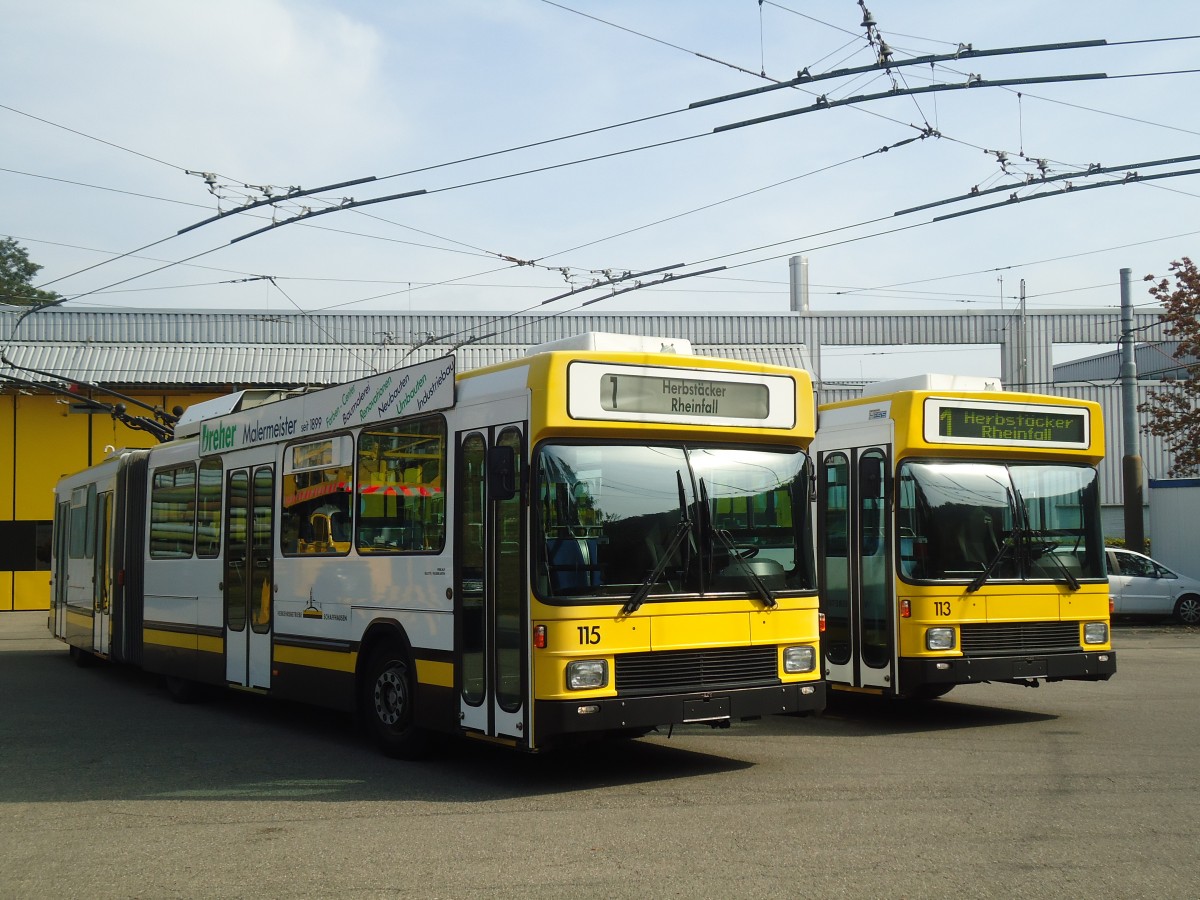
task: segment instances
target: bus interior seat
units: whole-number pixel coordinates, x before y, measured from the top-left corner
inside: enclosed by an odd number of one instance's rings
[[[571,536],[547,538],[547,563],[553,592],[598,586],[602,583],[601,568],[598,557],[598,541],[593,538],[579,538]]]
[[[993,527],[992,515],[983,509],[973,508],[968,511],[961,528],[957,531],[956,536],[960,557],[966,568],[985,568],[998,553],[1000,545]]]

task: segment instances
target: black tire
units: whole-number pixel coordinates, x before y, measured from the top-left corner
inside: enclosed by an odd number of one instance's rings
[[[1174,615],[1179,622],[1186,625],[1200,625],[1200,596],[1193,594],[1185,594],[1179,598],[1175,606]]]
[[[406,652],[398,644],[384,644],[372,653],[366,666],[362,689],[361,710],[366,728],[382,752],[389,757],[403,759],[418,759],[426,755],[430,745],[428,733],[414,724],[414,709],[415,693],[412,675],[413,668]]]
[[[71,645],[69,648],[70,657],[79,668],[89,668],[95,666],[99,659],[92,653],[77,646]]]
[[[176,703],[185,704],[192,704],[204,701],[210,697],[210,686],[183,678],[172,676],[164,676],[164,684],[169,695]]]

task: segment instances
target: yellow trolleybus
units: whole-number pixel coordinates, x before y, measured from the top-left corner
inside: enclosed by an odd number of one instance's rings
[[[520,360],[459,375],[449,357],[256,406],[248,393],[199,404],[184,414],[173,441],[149,450],[124,451],[58,485],[51,627],[82,662],[99,656],[160,672],[181,699],[205,685],[229,686],[359,712],[385,752],[403,757],[421,752],[431,731],[474,736],[533,751],[582,736],[640,734],[656,726],[690,722],[724,727],[734,720],[823,708],[810,505],[814,402],[810,377],[803,371],[691,355],[689,342],[590,334],[541,348]]]
[[[918,698],[938,697],[960,684],[990,681],[1038,685],[1045,680],[1107,680],[1117,668],[1109,631],[1110,612],[1096,467],[1105,452],[1100,406],[1093,402],[1000,390],[998,382],[949,376],[922,376],[873,386],[862,398],[820,406],[814,454],[817,467],[817,557],[826,629],[823,641],[824,673],[831,687]]]

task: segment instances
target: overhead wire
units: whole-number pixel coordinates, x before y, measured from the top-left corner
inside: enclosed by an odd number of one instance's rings
[[[485,182],[490,181],[495,179],[486,179],[488,180],[472,182],[468,182],[468,184],[472,185],[477,184],[485,184]],[[512,174],[503,176],[500,176],[500,178],[513,178],[518,174],[527,174],[525,173],[516,173]],[[544,169],[533,169],[535,170],[530,170],[530,172],[538,172],[538,170],[546,170]],[[669,43],[671,42],[661,42],[663,43],[667,43],[669,47],[674,45]],[[709,59],[708,56],[704,56],[705,55],[703,54],[696,54],[699,55],[703,56],[705,57],[703,58]],[[440,188],[440,190],[450,190],[450,188]],[[370,200],[370,202],[379,202],[378,198],[377,200]],[[605,158],[603,157],[589,157],[592,158]],[[657,144],[655,145],[649,145],[652,146],[657,146],[662,144]],[[680,110],[674,110],[674,112],[680,112]],[[168,164],[169,167],[171,163],[165,163],[163,164]],[[669,143],[678,143],[676,142],[666,142]],[[122,256],[126,256],[126,254],[122,254]],[[148,272],[148,274],[152,274],[152,272]],[[82,294],[84,295],[80,295],[80,296],[84,296],[87,294]],[[684,48],[680,48],[676,47],[678,49],[682,49]],[[683,138],[686,139],[692,139],[690,138]],[[193,258],[197,258],[195,257],[192,257],[189,259]],[[608,24],[613,24],[611,23],[605,23]],[[153,157],[147,157],[150,158],[155,158]],[[147,245],[150,246],[155,246],[153,245]],[[585,246],[590,246],[588,245],[582,245]],[[123,282],[117,282],[120,283],[125,283]],[[96,293],[94,292],[88,292],[91,293]],[[562,7],[565,8],[569,8],[567,7]],[[91,137],[89,136],[84,136],[87,137]],[[622,151],[625,152],[629,152],[627,151]],[[477,157],[472,157],[475,158],[479,158]],[[697,137],[699,136],[695,136],[693,137]],[[157,162],[161,162],[163,161],[159,161]],[[462,186],[466,186],[468,185],[464,185]],[[329,211],[333,211],[335,210],[331,210]],[[136,252],[138,251],[134,251],[132,252]],[[553,4],[556,5],[558,4]],[[612,126],[615,127],[617,126]],[[528,146],[530,145],[525,145]],[[154,270],[157,271],[159,270]]]
[[[279,285],[274,277],[267,276],[266,280],[306,318],[318,331],[326,336],[334,344],[347,350],[369,370],[376,371],[373,364],[369,362],[350,344],[338,341],[324,328],[314,315],[306,311]]]

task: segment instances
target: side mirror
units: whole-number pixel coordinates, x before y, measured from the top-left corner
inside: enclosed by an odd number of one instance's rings
[[[517,462],[515,450],[510,446],[495,446],[488,449],[487,457],[488,479],[488,495],[493,501],[504,501],[513,498],[518,493]]]

